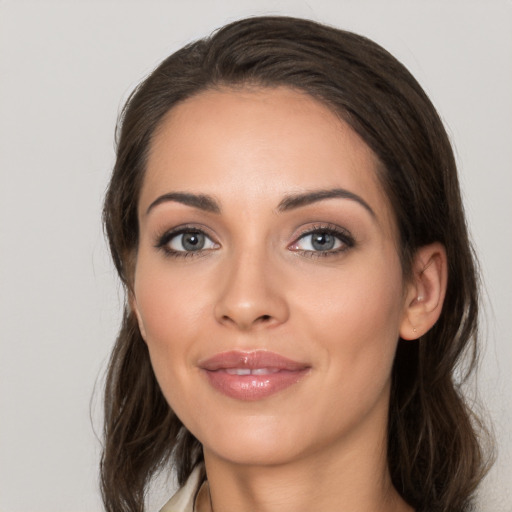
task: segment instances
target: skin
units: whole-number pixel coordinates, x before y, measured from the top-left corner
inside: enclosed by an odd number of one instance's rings
[[[417,278],[405,283],[397,250],[396,225],[391,208],[377,178],[377,158],[355,132],[327,108],[305,94],[285,88],[220,90],[206,91],[174,107],[154,135],[139,203],[140,240],[136,260],[132,301],[158,382],[167,400],[180,419],[202,443],[214,511],[239,511],[412,511],[391,485],[386,459],[386,431],[392,362],[399,336],[414,339],[431,326],[439,313],[445,279],[443,249],[433,245],[417,256],[415,267],[428,269]],[[270,350],[311,367],[304,378],[285,390],[258,401],[235,400],[211,387],[197,363],[218,353],[231,350]],[[169,256],[162,246],[162,235],[184,224],[202,230],[209,236],[204,250]],[[285,196],[312,191],[341,188],[361,198],[373,212],[352,198],[329,198],[284,211],[277,208]],[[354,241],[338,240],[339,250],[319,254],[304,231],[338,227]],[[221,212],[208,211],[173,200],[155,200],[173,192],[205,194],[214,198]],[[180,236],[166,237],[167,247],[182,249]]]

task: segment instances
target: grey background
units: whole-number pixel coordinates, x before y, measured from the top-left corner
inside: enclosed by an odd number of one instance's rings
[[[469,223],[481,263],[485,283],[486,321],[482,329],[487,340],[479,378],[480,393],[496,431],[499,459],[481,491],[481,511],[512,512],[512,344],[510,324],[512,312],[512,2],[507,0],[353,1],[348,0],[282,1],[193,1],[37,1],[15,0],[0,3],[0,512],[101,511],[97,487],[97,468],[100,444],[94,432],[101,432],[101,390],[104,367],[117,330],[123,298],[105,247],[100,220],[101,201],[114,158],[113,135],[118,110],[135,84],[169,53],[231,20],[251,14],[277,13],[308,17],[367,35],[382,44],[410,68],[439,109],[456,148]],[[155,509],[172,490],[164,489],[149,501]]]

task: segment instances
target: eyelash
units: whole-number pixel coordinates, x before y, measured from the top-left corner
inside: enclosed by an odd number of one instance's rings
[[[355,246],[355,240],[348,230],[332,224],[324,224],[314,226],[304,231],[297,236],[293,243],[288,246],[289,249],[300,254],[305,257],[313,258],[334,256],[346,251]],[[203,229],[192,225],[185,225],[166,232],[156,237],[156,241],[154,245],[157,249],[162,250],[165,256],[179,258],[187,258],[204,256],[214,248],[200,249],[195,251],[179,250],[171,249],[169,244],[175,238],[184,234],[194,234],[203,235],[212,243],[218,245]],[[292,248],[305,238],[315,234],[325,234],[333,237],[341,243],[341,247],[324,251],[316,250],[306,250],[298,248]]]
[[[301,233],[289,247],[298,244],[299,241],[309,236],[316,234],[326,234],[334,237],[341,243],[341,247],[333,250],[332,249],[323,251],[309,250],[304,250],[296,248],[291,250],[299,253],[303,256],[311,258],[328,257],[335,256],[352,248],[355,246],[355,239],[348,230],[332,224],[321,224],[308,229]]]
[[[194,234],[203,235],[214,244],[219,245],[205,231],[204,229],[191,225],[184,225],[166,232],[156,237],[155,248],[162,250],[165,256],[179,258],[187,258],[203,256],[212,249],[201,249],[194,251],[190,251],[184,250],[181,251],[170,248],[170,244],[172,240],[180,235],[187,234]]]

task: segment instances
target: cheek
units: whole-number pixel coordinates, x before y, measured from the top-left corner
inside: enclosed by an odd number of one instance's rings
[[[145,338],[156,377],[165,395],[167,390],[172,389],[176,378],[182,379],[190,368],[194,343],[200,336],[201,326],[206,314],[207,304],[203,291],[194,280],[186,279],[178,274],[170,271],[168,266],[157,263],[146,265],[143,256],[138,265],[134,287],[136,302],[141,328],[145,333]]]
[[[296,301],[301,304],[302,330],[308,333],[308,338],[314,341],[323,375],[321,389],[326,391],[317,395],[310,417],[312,428],[325,429],[330,426],[332,435],[336,435],[340,428],[349,430],[359,425],[363,418],[372,417],[372,411],[378,411],[386,418],[392,366],[398,340],[402,301],[401,270],[398,264],[396,268],[381,272],[378,266],[372,272],[367,265],[364,272],[358,272],[353,267],[351,272],[340,272],[336,278],[325,282],[322,287],[308,288],[310,299],[307,303],[304,296]],[[331,417],[332,421],[327,424],[325,417]],[[315,418],[319,418],[319,424],[313,425]]]
[[[205,287],[200,285],[205,276],[199,272],[176,268],[172,261],[168,261],[162,257],[157,257],[142,250],[139,256],[136,268],[134,287],[137,306],[147,334],[148,344],[169,344],[176,338],[180,339],[180,331],[184,329],[191,331],[199,328],[204,310]]]
[[[334,273],[317,287],[305,283],[301,297],[297,299],[297,308],[301,309],[299,316],[304,319],[304,329],[308,330],[311,337],[316,336],[330,368],[330,376],[331,380],[340,379],[339,385],[356,387],[357,383],[364,390],[369,383],[378,381],[380,386],[389,379],[399,334],[403,305],[401,284],[402,280],[400,263],[392,259],[387,259],[389,265],[380,264],[377,259],[370,264],[362,262],[360,266],[350,266],[350,270]]]

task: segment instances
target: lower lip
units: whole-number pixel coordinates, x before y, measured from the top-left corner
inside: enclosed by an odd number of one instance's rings
[[[232,375],[223,370],[218,370],[214,371],[204,370],[211,385],[217,390],[229,397],[240,400],[251,401],[261,400],[284,390],[297,383],[305,376],[309,369],[305,368],[306,369],[293,371],[287,370],[282,370],[278,372],[264,375]]]

